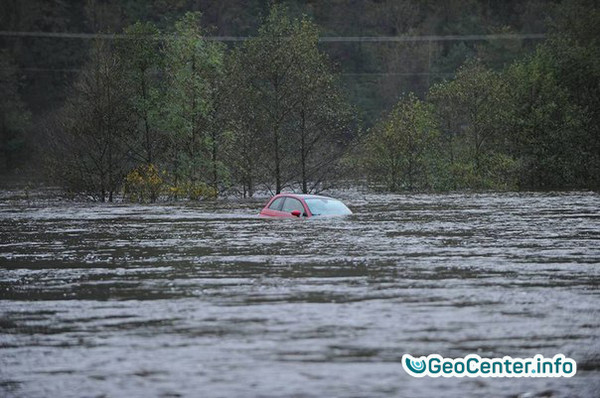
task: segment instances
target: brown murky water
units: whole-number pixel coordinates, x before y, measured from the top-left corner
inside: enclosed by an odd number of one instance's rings
[[[82,396],[306,397],[555,396],[597,397],[600,386],[600,195],[589,193],[546,194],[383,195],[338,193],[356,214],[339,219],[271,220],[256,217],[265,200],[163,205],[109,205],[15,198],[5,191],[0,200],[0,395],[9,397]],[[578,372],[574,377],[549,379],[412,378],[403,371],[400,360],[404,353],[456,357],[476,353],[483,357],[531,357],[538,353],[551,357],[560,352],[578,361]]]

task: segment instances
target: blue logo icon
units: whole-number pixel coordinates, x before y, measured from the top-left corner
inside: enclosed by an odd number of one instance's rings
[[[413,375],[419,375],[424,373],[426,369],[425,359],[426,358],[422,357],[418,360],[411,356],[406,353],[403,357],[403,365],[406,371]]]

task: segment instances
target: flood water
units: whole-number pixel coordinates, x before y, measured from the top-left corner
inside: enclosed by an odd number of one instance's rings
[[[5,192],[0,202],[0,396],[16,397],[175,396],[210,397],[295,397],[566,396],[599,397],[600,386],[600,195],[592,193],[455,194],[441,195],[380,195],[351,192],[337,194],[356,214],[341,219],[271,220],[256,217],[265,199],[188,204],[127,205],[22,199]],[[400,365],[405,352],[417,356],[438,353],[445,357],[462,357],[474,352],[483,357],[532,357],[538,353],[550,358],[560,352],[578,362],[577,374],[571,378],[411,378]]]

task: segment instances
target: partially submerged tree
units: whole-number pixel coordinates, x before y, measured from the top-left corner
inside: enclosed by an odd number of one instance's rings
[[[177,183],[188,182],[193,185],[202,184],[210,184],[216,189],[218,184],[227,176],[219,154],[219,146],[224,129],[218,115],[221,98],[224,50],[221,43],[204,40],[205,32],[200,26],[200,13],[188,13],[176,23],[174,35],[167,41],[164,53],[165,57],[166,91],[164,106],[167,114],[165,128],[169,138],[171,165]]]
[[[231,139],[226,152],[226,161],[230,168],[234,182],[241,185],[241,193],[243,197],[252,197],[257,187],[264,179],[263,169],[267,155],[263,145],[264,127],[266,123],[264,112],[257,112],[256,105],[259,101],[259,92],[253,89],[243,56],[238,50],[233,50],[228,59],[227,75],[228,79],[226,99],[227,119],[226,117],[227,128],[231,133]]]
[[[475,60],[470,60],[458,70],[455,79],[435,85],[429,92],[429,98],[435,105],[442,125],[445,142],[445,153],[450,162],[451,184],[452,188],[506,188],[514,185],[514,176],[515,162],[508,154],[512,112],[508,88],[501,75],[487,68]]]
[[[573,0],[559,3],[556,8],[550,24],[550,39],[541,46],[550,58],[558,84],[568,91],[568,100],[579,108],[578,117],[582,124],[571,138],[575,148],[570,164],[573,180],[566,187],[600,189],[600,6],[596,0]]]
[[[162,93],[159,75],[162,65],[162,61],[159,50],[159,31],[154,25],[148,22],[138,22],[124,29],[124,38],[117,42],[117,54],[122,64],[124,81],[130,94],[128,99],[134,112],[135,124],[135,131],[127,137],[127,143],[133,155],[137,161],[148,166],[161,160],[160,156],[164,148],[164,139],[160,126],[163,114],[161,101]]]
[[[296,100],[292,115],[291,135],[294,146],[291,148],[292,166],[295,177],[303,193],[318,191],[330,184],[338,175],[338,162],[352,137],[355,120],[352,109],[344,98],[326,55],[318,49],[318,27],[304,17],[299,23],[297,38],[292,44],[297,57],[295,72],[292,77],[297,88],[295,94]]]
[[[130,157],[124,138],[133,131],[132,110],[129,104],[129,93],[124,80],[122,64],[111,48],[109,42],[98,40],[94,44],[90,59],[75,84],[72,95],[60,113],[51,142],[50,168],[65,185],[75,191],[85,191],[102,201],[113,201],[114,195],[118,192],[126,172],[130,164]]]
[[[422,189],[431,188],[430,176],[437,156],[437,145],[439,133],[431,104],[421,101],[411,93],[400,100],[388,116],[371,129],[364,143],[364,151],[362,163],[368,172],[369,179],[378,184],[384,183],[386,189],[392,191]]]
[[[267,155],[265,156],[268,178],[262,181],[269,186],[274,182],[274,190],[277,194],[289,183],[293,176],[290,170],[289,159],[286,155],[291,149],[291,141],[288,135],[290,118],[297,101],[295,94],[297,87],[292,77],[297,61],[293,43],[296,39],[298,25],[287,16],[283,7],[275,5],[259,30],[257,37],[252,38],[244,43],[242,49],[239,53],[240,58],[239,62],[245,66],[248,77],[244,80],[250,85],[250,89],[243,92],[250,92],[253,103],[254,112],[259,112],[263,115],[260,119],[264,121],[263,130],[264,136],[259,145],[263,144]]]
[[[291,19],[283,6],[274,5],[259,31],[258,36],[247,41],[236,55],[235,60],[244,76],[236,81],[243,85],[235,92],[247,96],[241,100],[252,106],[250,112],[239,115],[246,120],[240,121],[239,126],[253,125],[250,130],[260,132],[253,145],[263,146],[266,155],[262,157],[267,176],[262,182],[277,194],[287,187],[299,184],[303,193],[319,189],[322,183],[335,168],[343,149],[351,137],[352,114],[336,84],[335,77],[327,59],[318,49],[318,31],[316,26],[306,18],[300,19]]]
[[[512,88],[510,101],[514,104],[515,112],[512,125],[513,129],[511,151],[520,163],[518,176],[520,187],[532,189],[554,189],[560,187],[576,187],[583,173],[579,173],[585,166],[578,164],[585,159],[581,157],[587,150],[582,135],[585,131],[585,114],[569,97],[569,91],[560,84],[558,75],[552,56],[545,47],[540,47],[532,56],[515,63],[507,70],[505,78]]]

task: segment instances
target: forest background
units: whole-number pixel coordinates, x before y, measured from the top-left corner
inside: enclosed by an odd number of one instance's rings
[[[0,174],[4,183],[51,184],[104,201],[120,196],[135,201],[188,198],[197,199],[233,194],[250,197],[258,190],[316,192],[344,184],[366,184],[375,190],[396,191],[599,189],[600,177],[600,13],[594,0],[539,1],[425,0],[305,1],[66,1],[5,1],[0,4]]]

